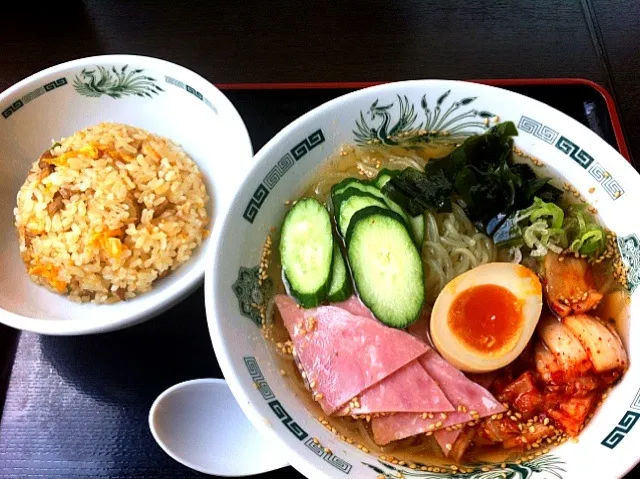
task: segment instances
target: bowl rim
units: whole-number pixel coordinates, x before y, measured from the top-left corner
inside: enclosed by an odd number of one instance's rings
[[[437,85],[450,86],[462,86],[507,95],[548,111],[568,122],[579,131],[581,137],[589,137],[609,153],[629,175],[639,177],[640,173],[614,148],[588,128],[569,116],[553,107],[531,97],[496,86],[461,80],[439,79],[413,79],[378,84],[347,93],[323,103],[292,121],[281,130],[255,154],[253,163],[244,178],[231,203],[231,207],[221,215],[211,233],[214,244],[205,268],[204,295],[208,327],[216,358],[236,400],[256,429],[268,439],[275,441],[286,450],[287,458],[292,466],[307,477],[332,477],[315,466],[313,460],[304,456],[301,448],[289,444],[284,433],[280,433],[265,423],[247,388],[243,386],[237,375],[233,374],[232,354],[222,337],[222,324],[225,320],[219,312],[216,305],[221,282],[219,263],[224,261],[220,251],[220,247],[233,211],[233,206],[237,203],[248,180],[254,177],[261,164],[293,130],[342,103],[356,100],[361,96],[366,96],[373,92],[384,93],[388,90],[407,88],[417,85],[424,85],[426,89]],[[615,469],[617,477],[625,475],[640,462],[640,453],[636,457],[629,455],[629,460],[617,462]]]
[[[15,329],[50,335],[67,336],[102,333],[129,327],[155,317],[180,301],[202,284],[207,255],[206,253],[188,266],[189,270],[177,287],[169,286],[164,294],[155,297],[153,302],[146,307],[133,312],[121,311],[117,318],[105,318],[98,315],[77,319],[50,319],[29,317],[0,308],[0,322]],[[223,110],[226,117],[226,123],[232,125],[242,140],[238,145],[241,154],[250,162],[254,152],[252,141],[245,123],[239,112],[225,94],[211,82],[198,73],[183,66],[163,59],[149,56],[129,54],[109,54],[78,58],[54,65],[32,74],[16,83],[0,93],[0,103],[14,94],[52,74],[90,64],[129,64],[148,65],[154,68],[178,71],[203,83],[197,87],[210,98],[215,98],[217,110]],[[207,248],[207,254],[213,247],[212,237],[208,236],[198,248]],[[110,305],[98,305],[87,303],[90,308],[108,308]],[[216,211],[216,224],[221,211]],[[146,298],[144,294],[137,298]]]

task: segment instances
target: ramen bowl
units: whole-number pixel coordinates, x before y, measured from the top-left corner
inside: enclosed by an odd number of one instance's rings
[[[154,282],[150,291],[113,304],[75,303],[32,282],[21,259],[14,215],[17,194],[34,162],[56,141],[77,131],[105,122],[126,124],[172,140],[179,145],[197,165],[204,179],[209,199],[205,206],[211,223],[226,209],[252,157],[252,147],[248,133],[237,111],[222,93],[202,77],[176,64],[153,58],[125,55],[112,55],[80,59],[52,67],[28,77],[0,94],[1,129],[0,134],[0,220],[1,224],[0,321],[14,328],[55,335],[69,335],[101,332],[122,328],[152,317],[172,305],[199,284],[204,274],[204,259],[214,244],[206,238],[185,263],[164,278]]]
[[[394,477],[433,478],[460,477],[461,469],[444,460],[437,463],[402,463],[348,443],[323,426],[291,383],[290,375],[281,375],[279,364],[262,335],[260,325],[274,285],[260,274],[265,237],[281,225],[291,200],[299,198],[319,167],[345,144],[384,143],[404,129],[438,130],[437,124],[459,131],[469,128],[480,134],[496,121],[512,121],[518,128],[516,147],[542,161],[559,176],[573,185],[598,211],[605,225],[617,234],[617,245],[628,270],[629,288],[632,294],[628,319],[619,333],[629,353],[630,367],[619,384],[614,387],[576,441],[567,441],[552,449],[531,449],[518,459],[507,459],[494,464],[465,464],[464,477],[472,478],[497,477],[547,478],[620,477],[630,470],[640,459],[636,444],[640,435],[640,373],[635,352],[640,345],[640,333],[633,325],[633,318],[640,316],[640,307],[635,300],[640,279],[640,219],[633,212],[640,199],[640,179],[630,164],[603,140],[573,119],[533,99],[494,87],[455,81],[425,80],[385,84],[351,93],[322,105],[288,125],[261,150],[229,208],[213,229],[214,252],[205,270],[205,298],[210,333],[218,361],[234,395],[258,432],[279,445],[288,461],[306,477],[327,477],[390,478]]]

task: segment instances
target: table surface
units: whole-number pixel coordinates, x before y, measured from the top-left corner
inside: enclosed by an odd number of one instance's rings
[[[0,31],[0,90],[48,66],[78,57],[114,53],[129,53],[161,57],[193,69],[214,83],[345,81],[381,81],[420,78],[451,78],[455,79],[580,77],[599,83],[613,94],[633,159],[640,159],[640,111],[640,83],[636,82],[640,64],[640,2],[604,0],[529,1],[409,0],[389,3],[377,0],[344,2],[308,1],[303,4],[289,0],[266,2],[155,1],[147,0],[69,0],[40,6],[19,2],[3,7],[3,25]],[[188,301],[160,319],[123,331],[92,338],[55,338],[23,333],[11,348],[0,348],[6,352],[17,351],[14,372],[25,378],[25,386],[33,392],[10,414],[41,415],[37,430],[13,431],[31,438],[30,446],[14,452],[2,439],[8,433],[0,426],[0,448],[13,459],[3,465],[12,470],[12,477],[42,477],[179,478],[206,477],[177,465],[156,448],[130,455],[126,443],[112,444],[131,408],[146,411],[158,392],[178,381],[219,374],[204,322],[194,325],[199,334],[177,334],[172,322],[176,317],[188,322],[190,313],[204,301],[200,289]],[[72,420],[83,411],[100,410],[94,421],[107,421],[102,438],[88,433],[96,428]],[[53,448],[50,442],[60,424],[46,421],[52,414],[68,418],[68,441]],[[137,346],[143,341],[150,341],[167,354],[148,357]],[[149,441],[146,422],[130,431],[129,441]],[[263,125],[261,143],[276,131],[274,125]],[[119,369],[124,363],[130,370],[124,385]],[[40,385],[53,379],[57,390],[44,390]],[[194,355],[174,356],[171,351],[191,349]],[[79,370],[89,380],[76,384]],[[81,454],[74,454],[74,444],[83,445]],[[48,411],[38,399],[48,396]],[[0,378],[7,373],[0,357]],[[153,385],[141,392],[139,381]],[[96,450],[86,454],[88,441]],[[102,454],[108,455],[103,461],[95,461]],[[55,401],[58,393],[65,401]],[[281,477],[279,473],[263,477]]]

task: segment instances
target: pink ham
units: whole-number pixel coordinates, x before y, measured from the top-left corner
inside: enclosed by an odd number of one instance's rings
[[[453,407],[437,384],[426,372],[418,360],[414,360],[378,383],[361,393],[358,398],[360,407],[343,409],[339,415],[358,415],[385,412],[429,412],[454,411]]]
[[[406,332],[387,327],[373,319],[355,315],[335,306],[324,306],[307,310],[300,308],[292,298],[284,295],[277,295],[275,301],[294,345],[295,353],[320,404],[326,414],[331,414],[368,388],[376,384],[423,354],[429,349],[426,345]]]
[[[475,411],[482,417],[499,413],[505,410],[501,403],[496,400],[491,393],[481,386],[470,380],[459,370],[449,363],[439,355],[432,348],[420,359],[421,364],[429,374],[443,390],[446,396],[455,407],[462,406],[466,407],[468,411]]]
[[[432,413],[431,417],[423,418],[422,414],[410,413],[399,413],[371,419],[371,425],[375,442],[380,445],[384,445],[390,442],[423,433],[434,432],[458,424],[470,421],[471,417],[468,413],[456,412],[449,413]]]
[[[434,437],[441,449],[446,458],[452,450],[453,445],[458,438],[462,432],[462,430],[457,429],[448,431],[446,430],[439,430],[434,433]]]
[[[369,308],[360,300],[358,296],[354,295],[342,302],[337,303],[333,303],[332,306],[341,308],[354,315],[368,318],[373,319],[377,319],[373,314]]]
[[[401,413],[375,418],[371,421],[372,429],[376,443],[383,445],[392,441],[431,431],[436,431],[447,427],[465,423],[471,420],[496,414],[504,411],[504,407],[484,388],[470,380],[462,373],[437,354],[432,348],[419,359],[420,363],[440,387],[453,406],[457,409],[463,405],[467,412],[456,411],[452,413],[434,414],[430,417],[424,418],[420,414],[408,413]],[[470,411],[474,411],[477,415],[471,416]]]

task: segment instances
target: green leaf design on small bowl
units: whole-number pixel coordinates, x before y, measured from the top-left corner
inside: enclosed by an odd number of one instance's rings
[[[93,69],[88,69],[84,68],[74,79],[74,88],[79,94],[89,97],[98,97],[106,95],[112,98],[117,99],[127,96],[134,96],[150,98],[164,91],[157,83],[155,78],[145,75],[143,69],[131,69],[126,65],[119,69],[114,66],[109,69],[103,66],[97,66]]]

